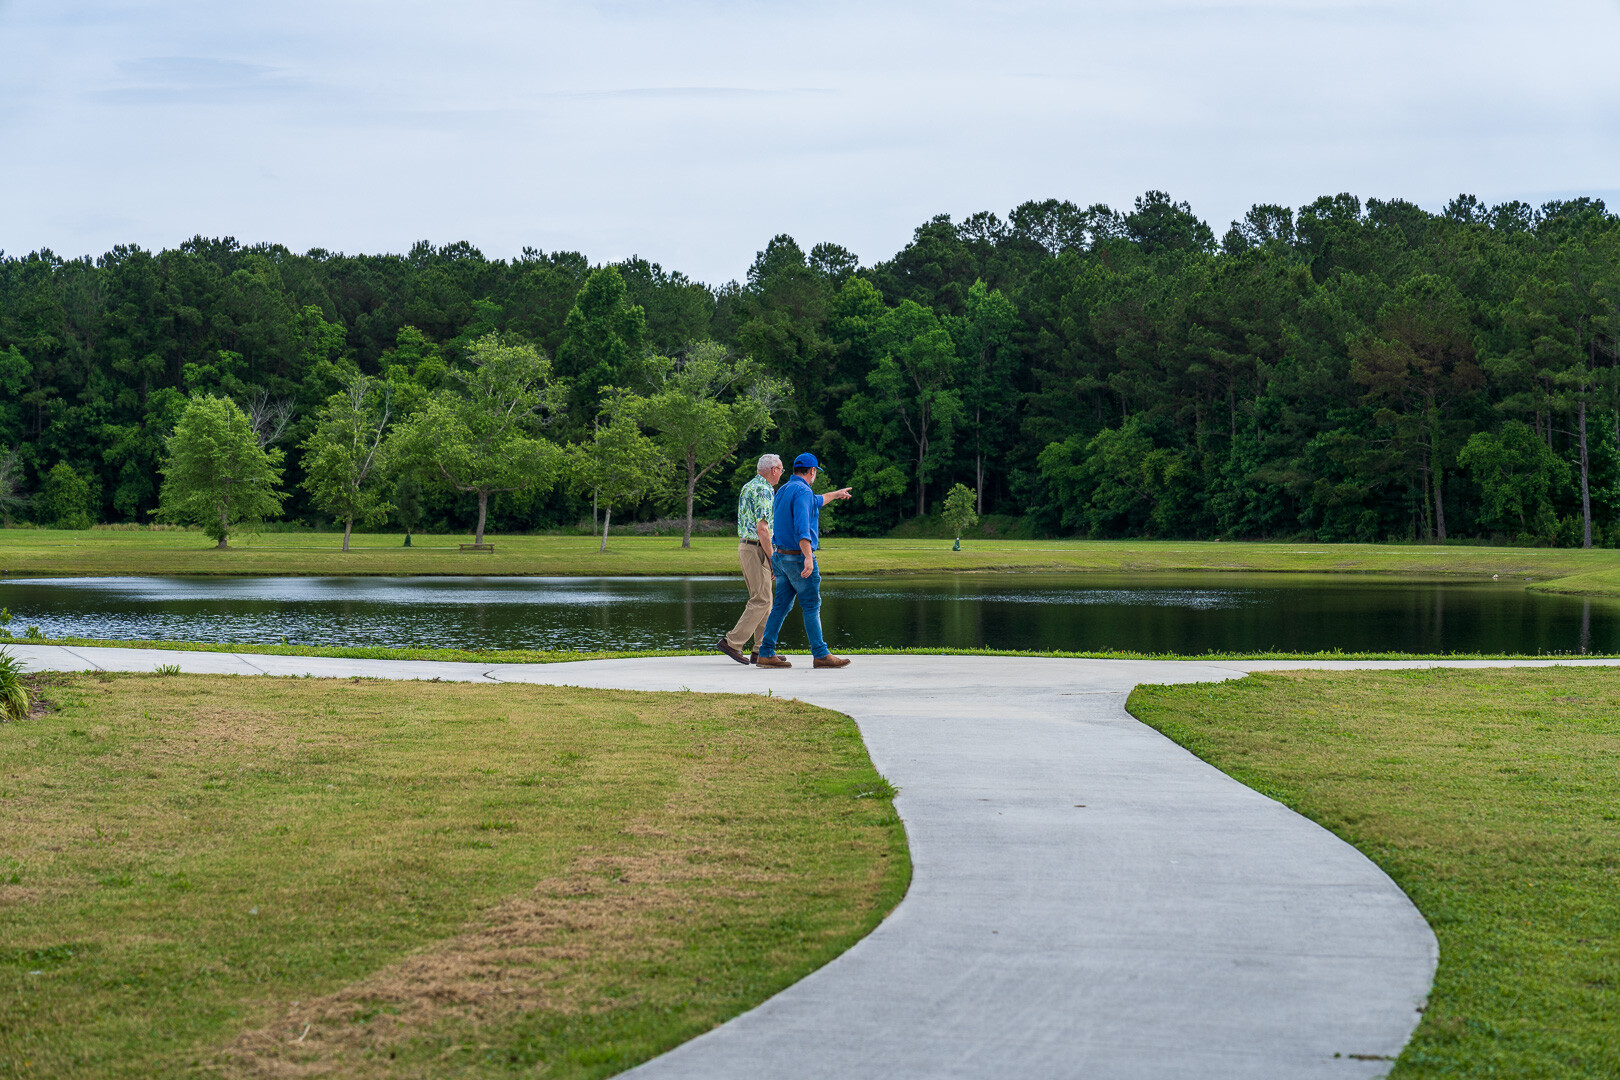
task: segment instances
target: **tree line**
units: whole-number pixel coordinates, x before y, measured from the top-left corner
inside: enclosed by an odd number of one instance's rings
[[[736,483],[760,451],[813,452],[858,496],[839,517],[842,531],[871,536],[937,513],[947,491],[964,484],[986,525],[1009,534],[1387,540],[1493,539],[1567,545],[1620,543],[1620,221],[1597,199],[1489,206],[1462,195],[1434,214],[1406,201],[1327,196],[1299,209],[1258,204],[1219,236],[1183,202],[1149,191],[1128,212],[1055,200],[923,223],[900,253],[867,266],[841,245],[772,238],[741,281],[713,288],[639,258],[595,267],[580,253],[527,250],[516,260],[490,260],[467,244],[418,244],[406,255],[351,255],[197,238],[160,253],[122,246],[98,258],[0,257],[0,512],[38,522],[149,521],[159,510],[180,419],[204,399],[231,403],[276,471],[274,512],[295,520],[463,530],[527,530],[670,513],[729,517]],[[466,478],[502,459],[474,418],[507,409],[508,435],[534,444],[495,480]],[[333,500],[335,463],[366,459],[370,462],[349,503]],[[519,399],[494,385],[520,368],[531,374]]]

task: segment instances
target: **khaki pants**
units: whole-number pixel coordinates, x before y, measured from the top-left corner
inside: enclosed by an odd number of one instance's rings
[[[737,651],[744,651],[749,639],[753,639],[756,652],[763,639],[764,628],[772,606],[774,573],[767,556],[757,544],[739,543],[739,559],[742,571],[749,590],[749,601],[736,625],[724,638]]]

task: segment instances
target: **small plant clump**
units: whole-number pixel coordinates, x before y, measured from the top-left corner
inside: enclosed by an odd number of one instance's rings
[[[7,651],[0,648],[0,719],[15,721],[26,719],[30,714],[31,702],[28,689],[22,680],[22,668],[18,661]]]

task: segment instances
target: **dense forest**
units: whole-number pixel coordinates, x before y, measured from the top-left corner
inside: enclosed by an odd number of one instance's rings
[[[740,281],[714,288],[640,259],[593,267],[581,253],[526,250],[514,261],[489,259],[468,244],[418,244],[405,255],[350,255],[197,237],[169,251],[120,246],[98,258],[62,259],[48,251],[0,258],[0,447],[8,520],[146,522],[157,505],[165,441],[191,396],[230,396],[285,453],[285,519],[315,524],[322,518],[302,486],[301,448],[324,403],[358,373],[432,391],[465,366],[474,341],[535,345],[567,387],[549,436],[562,445],[586,440],[612,387],[634,388],[650,357],[677,368],[695,349],[747,358],[789,391],[772,405],[775,429],[753,437],[697,491],[699,513],[730,517],[736,481],[762,450],[817,453],[832,480],[857,492],[838,515],[841,532],[876,536],[930,512],[956,482],[977,490],[981,512],[1011,534],[1347,540],[1493,539],[1568,545],[1620,543],[1620,221],[1597,200],[1489,206],[1461,195],[1437,215],[1410,203],[1328,196],[1298,210],[1258,204],[1220,237],[1185,204],[1150,191],[1128,212],[1053,200],[922,224],[899,254],[865,266],[843,246],[774,237]],[[490,527],[507,531],[571,527],[592,513],[587,491],[561,485],[492,497]],[[476,502],[449,488],[427,492],[424,528],[468,529]],[[680,509],[685,493],[670,489],[629,512],[644,519]]]

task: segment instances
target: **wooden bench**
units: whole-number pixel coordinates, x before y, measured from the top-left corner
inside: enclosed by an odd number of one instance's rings
[[[483,543],[465,544],[459,544],[460,551],[465,552],[469,551],[493,553],[495,549],[493,543]]]

